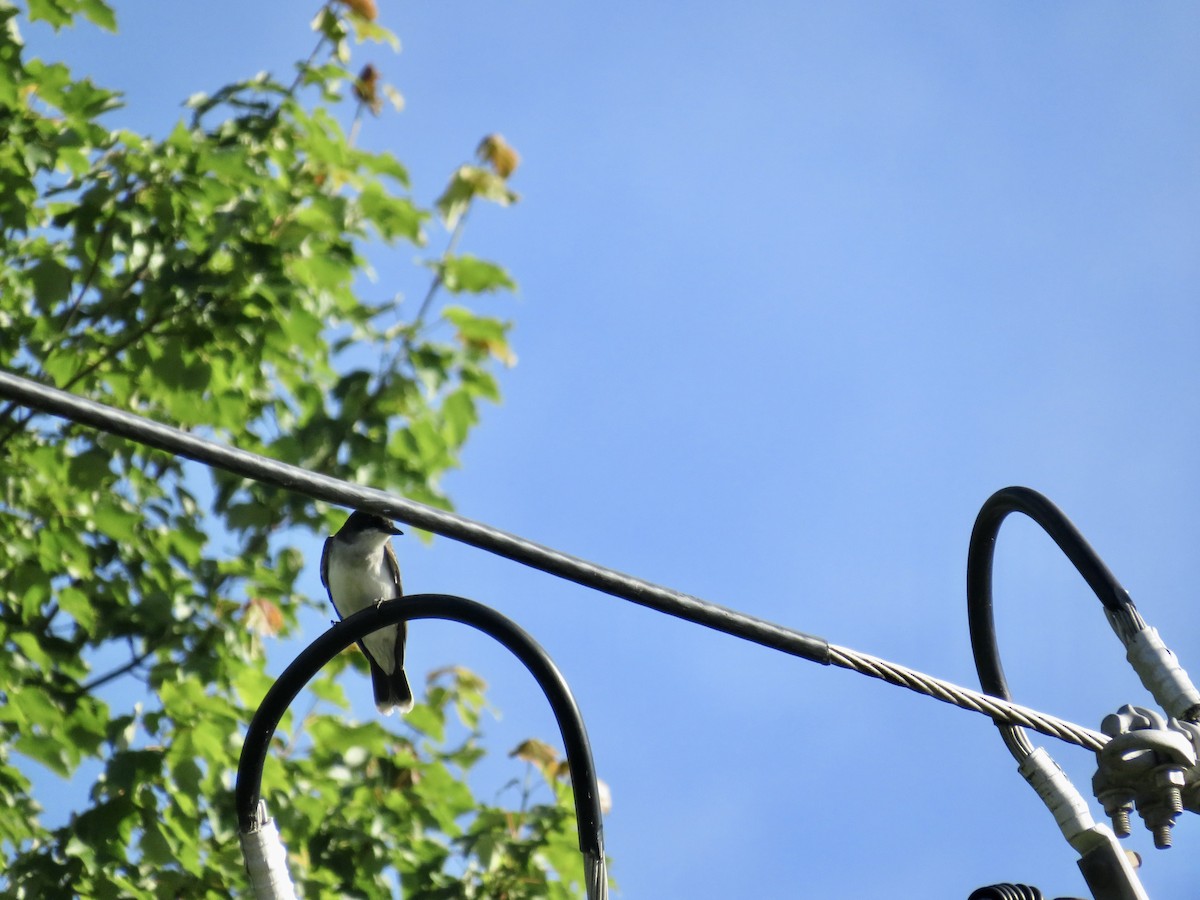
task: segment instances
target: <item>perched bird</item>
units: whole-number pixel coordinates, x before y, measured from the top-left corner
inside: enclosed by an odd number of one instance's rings
[[[340,529],[325,542],[321,562],[321,580],[339,617],[343,618],[374,604],[402,596],[400,569],[389,537],[402,533],[390,520],[378,515],[357,511],[352,513]],[[413,694],[403,668],[407,623],[401,622],[372,633],[359,642],[360,648],[368,658],[376,707],[382,714],[390,714],[395,708],[406,714],[413,706]]]

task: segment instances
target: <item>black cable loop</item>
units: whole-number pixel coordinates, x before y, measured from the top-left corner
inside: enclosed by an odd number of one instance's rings
[[[1064,513],[1043,495],[1029,488],[1014,486],[998,490],[982,506],[973,527],[968,550],[967,569],[967,601],[971,644],[981,687],[985,693],[1012,701],[1000,659],[994,625],[992,584],[995,543],[1001,523],[1011,512],[1021,512],[1038,524],[1056,543],[1099,598],[1113,627],[1123,634],[1142,621],[1128,593]],[[1021,726],[997,723],[1003,739],[1015,757],[1020,761],[1033,752],[1033,746]]]
[[[543,648],[517,625],[493,609],[466,598],[437,594],[411,595],[364,609],[336,623],[304,649],[274,682],[250,722],[240,755],[235,790],[235,803],[240,830],[245,834],[257,830],[262,774],[271,739],[284,713],[308,682],[339,653],[378,629],[409,620],[435,618],[462,622],[496,639],[516,656],[532,674],[549,701],[564,741],[576,811],[580,849],[584,857],[586,890],[589,900],[607,897],[602,821],[597,780],[589,741],[580,711],[562,674]]]

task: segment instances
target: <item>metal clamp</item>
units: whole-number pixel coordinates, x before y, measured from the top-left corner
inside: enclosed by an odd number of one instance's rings
[[[1111,819],[1116,836],[1125,837],[1131,833],[1130,812],[1135,808],[1153,834],[1155,846],[1164,850],[1172,845],[1171,830],[1178,815],[1186,809],[1200,813],[1200,726],[1172,718],[1168,720],[1155,711],[1126,704],[1103,720],[1101,730],[1113,739],[1097,752],[1098,768],[1093,778],[1093,792]]]

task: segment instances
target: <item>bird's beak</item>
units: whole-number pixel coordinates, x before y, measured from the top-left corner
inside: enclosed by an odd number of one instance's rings
[[[393,525],[392,525],[388,532],[395,535],[403,535],[404,533],[403,531]]]

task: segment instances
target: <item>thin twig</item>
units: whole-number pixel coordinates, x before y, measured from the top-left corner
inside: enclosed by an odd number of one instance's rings
[[[323,32],[317,43],[309,56],[301,66],[294,80],[285,93],[285,97],[292,98],[303,80],[305,73],[309,69],[324,45],[328,39]],[[325,12],[333,13],[330,10],[331,3],[324,3],[318,13]]]
[[[116,344],[105,346],[99,356],[69,379],[60,389],[67,390],[133,344],[137,340],[149,333],[164,320],[163,314],[168,311],[165,307],[157,317],[148,320]],[[23,418],[14,422],[0,437],[0,450],[34,417],[32,411]],[[148,264],[142,266],[117,297],[124,297],[145,275]],[[0,414],[0,421],[15,406],[10,402]]]
[[[453,254],[461,238],[464,226],[469,212],[469,207],[459,218],[453,230],[449,241],[442,255],[441,260],[442,265],[437,270],[424,299],[412,324],[411,330],[415,332],[420,328],[431,304],[439,290],[444,284],[444,264]]]
[[[128,673],[140,666],[154,653],[154,649],[149,649],[135,657],[127,663],[81,686],[78,691],[79,695],[87,694],[99,687]]]
[[[364,101],[359,100],[356,105],[355,111],[350,131],[347,140],[348,146],[353,147],[357,139],[362,123],[362,113],[365,105]]]

